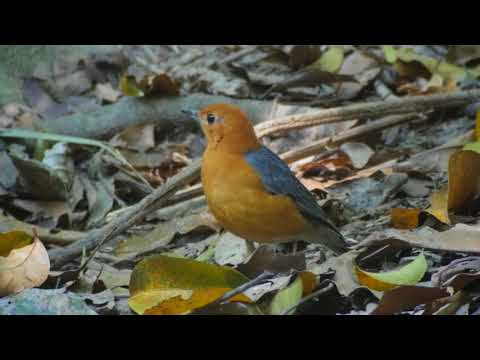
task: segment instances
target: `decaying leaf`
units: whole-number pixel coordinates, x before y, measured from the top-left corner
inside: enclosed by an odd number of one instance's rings
[[[168,74],[164,73],[157,74],[149,73],[145,70],[136,68],[134,69],[130,68],[129,73],[123,76],[120,81],[120,91],[126,96],[140,97],[147,96],[155,96],[159,95],[170,96],[175,96],[179,94],[179,90],[176,83]],[[135,75],[130,75],[131,72]]]
[[[370,159],[374,155],[374,151],[367,145],[362,143],[355,143],[345,143],[340,146],[340,150],[344,152],[350,159],[353,165],[357,169],[361,169],[365,167]]]
[[[215,248],[214,258],[216,263],[220,265],[231,265],[235,266],[240,264],[244,262],[252,252],[252,245],[248,244],[246,240],[242,238],[236,236],[228,232],[222,234],[219,239]]]
[[[299,253],[295,255],[286,255],[276,252],[267,246],[261,246],[252,254],[246,263],[238,265],[237,269],[249,278],[254,278],[266,271],[274,273],[286,273],[293,269],[293,270],[302,271],[306,269],[305,254],[303,253]]]
[[[466,69],[449,63],[445,61],[440,61],[428,56],[416,53],[414,49],[406,47],[396,49],[390,46],[384,48],[387,61],[393,62],[397,67],[400,66],[399,62],[408,63],[416,62],[421,64],[432,74],[437,74],[446,79],[452,79],[456,81],[460,81],[464,79],[469,75],[475,77],[480,76],[480,69]]]
[[[94,311],[89,308],[81,296],[70,292],[65,292],[65,289],[50,290],[38,289],[27,289],[21,293],[0,299],[0,315],[97,315]]]
[[[402,286],[384,293],[380,302],[373,312],[369,313],[372,315],[392,315],[399,312],[411,309],[419,305],[432,303],[434,301],[441,298],[447,297],[449,294],[446,289],[415,286]]]
[[[48,276],[50,265],[49,257],[45,248],[41,242],[37,237],[33,237],[23,232],[15,231],[12,232],[0,234],[0,297],[19,292],[25,289],[36,287],[42,285]]]
[[[175,314],[185,314],[193,309],[201,307],[214,301],[230,290],[239,286],[248,281],[246,277],[234,269],[191,260],[167,257],[160,255],[155,255],[145,259],[134,268],[130,282],[130,294],[129,305],[137,314],[154,314],[158,315]],[[238,295],[231,301],[251,301],[244,295]]]
[[[402,241],[411,246],[435,250],[455,252],[480,253],[480,229],[476,226],[472,226],[464,224],[457,224],[451,229],[446,231],[440,232],[428,227],[423,227],[417,230],[411,231],[405,231],[393,229],[389,229],[383,232],[381,238],[376,240],[377,241],[384,239],[394,239]]]
[[[155,227],[155,229],[143,235],[133,235],[124,240],[119,243],[115,250],[115,255],[122,257],[128,257],[147,252],[156,248],[160,248],[169,244],[174,238],[176,234],[186,234],[198,228],[205,227],[209,227],[213,229],[213,221],[211,213],[207,212],[203,212],[196,214],[194,214],[179,218],[175,218],[169,221],[161,223]]]
[[[351,294],[356,289],[360,287],[355,270],[355,259],[361,252],[357,250],[353,250],[336,257],[332,257],[320,265],[314,264],[309,268],[307,270],[317,275],[325,274],[334,271],[334,276],[332,280],[334,281],[340,294],[347,296]]]

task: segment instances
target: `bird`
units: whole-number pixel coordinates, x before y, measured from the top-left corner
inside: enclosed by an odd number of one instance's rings
[[[348,251],[348,246],[343,236],[330,220],[313,195],[296,177],[285,162],[259,141],[252,124],[244,111],[236,105],[222,103],[210,105],[198,110],[186,109],[181,110],[199,122],[207,141],[207,145],[202,158],[201,179],[208,207],[223,228],[239,237],[262,244],[273,244],[302,241],[324,245],[338,255]]]

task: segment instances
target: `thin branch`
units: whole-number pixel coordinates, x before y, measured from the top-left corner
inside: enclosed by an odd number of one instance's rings
[[[359,126],[343,132],[341,134],[321,139],[307,146],[284,153],[281,156],[282,159],[289,163],[317,154],[328,145],[340,144],[354,139],[364,135],[396,126],[419,118],[419,114],[409,114],[405,115],[392,115],[365,125]]]
[[[480,97],[480,90],[461,91],[444,94],[438,94],[421,96],[407,97],[386,101],[370,102],[321,110],[317,112],[299,115],[295,115],[264,122],[260,124],[256,127],[257,135],[263,137],[271,134],[275,134],[294,129],[298,129],[326,124],[352,120],[362,118],[376,118],[396,114],[403,114],[424,112],[429,110],[469,104]]]
[[[281,315],[287,315],[289,314],[299,306],[312,299],[328,292],[335,286],[330,280],[325,280],[328,282],[328,286],[325,287],[320,289],[301,299],[300,300],[300,301],[283,312],[282,311]]]
[[[182,170],[183,171],[169,179],[166,183],[157,189],[138,203],[130,208],[115,219],[101,228],[91,231],[86,238],[76,242],[66,247],[54,249],[48,252],[53,268],[57,268],[63,265],[79,256],[84,248],[88,251],[96,248],[90,256],[91,259],[100,246],[101,246],[107,241],[120,234],[139,222],[147,215],[163,206],[168,199],[173,196],[177,189],[197,179],[200,171],[201,162],[198,161]]]
[[[235,296],[242,293],[251,288],[260,284],[264,283],[268,279],[272,278],[275,274],[271,272],[265,271],[267,272],[264,272],[260,275],[252,280],[238,287],[237,288],[225,293],[222,297],[215,301],[216,302],[221,303],[225,302],[229,300]]]

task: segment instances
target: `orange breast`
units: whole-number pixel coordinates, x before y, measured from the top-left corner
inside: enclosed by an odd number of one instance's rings
[[[255,170],[247,163],[241,155],[218,153],[214,151],[206,151],[202,166],[202,181],[207,200],[208,206],[217,219],[226,230],[246,239],[264,243],[290,241],[310,227],[299,211],[293,200],[286,196],[271,194],[267,192]]]

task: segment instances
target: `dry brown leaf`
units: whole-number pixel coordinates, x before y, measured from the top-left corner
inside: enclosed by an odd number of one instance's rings
[[[462,224],[458,224],[451,229],[443,232],[439,232],[429,227],[421,228],[415,231],[408,231],[389,229],[384,232],[383,238],[391,238],[401,240],[406,242],[411,246],[436,250],[456,252],[480,253],[480,230],[479,226],[473,226]]]
[[[399,312],[410,309],[422,304],[427,304],[449,295],[448,291],[446,289],[415,286],[403,286],[392,290],[385,292],[380,302],[370,315],[392,315]]]

